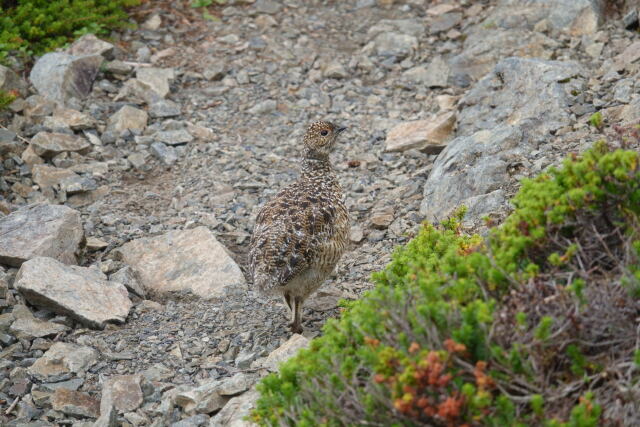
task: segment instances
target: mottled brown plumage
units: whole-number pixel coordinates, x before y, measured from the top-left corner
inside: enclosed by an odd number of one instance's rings
[[[304,137],[304,158],[300,178],[282,190],[259,211],[250,244],[249,255],[249,266],[254,286],[263,292],[281,294],[292,313],[292,330],[297,333],[302,332],[301,321],[303,301],[318,288],[332,271],[347,246],[349,221],[342,190],[330,165],[329,156],[338,136],[345,128],[338,128],[329,122],[319,121],[311,124]]]

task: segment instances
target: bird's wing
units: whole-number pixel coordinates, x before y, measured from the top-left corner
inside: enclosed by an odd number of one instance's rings
[[[283,190],[272,200],[264,206],[258,215],[250,247],[250,266],[254,276],[269,277],[270,284],[257,285],[263,288],[271,288],[284,285],[310,265],[316,257],[323,243],[335,233],[334,223],[338,210],[322,196],[315,192],[292,186]]]

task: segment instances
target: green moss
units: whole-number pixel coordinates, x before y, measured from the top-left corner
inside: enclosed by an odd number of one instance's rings
[[[140,0],[19,0],[15,6],[0,10],[0,61],[11,52],[27,55],[40,54],[70,42],[73,38],[87,33],[106,34],[111,29],[129,26],[128,16],[124,9],[140,4]]]
[[[394,252],[391,264],[372,276],[376,286],[359,300],[348,304],[341,318],[328,321],[323,335],[260,384],[261,397],[251,419],[263,425],[348,425],[371,423],[378,425],[538,425],[587,427],[598,423],[601,412],[595,396],[584,393],[600,384],[587,379],[590,372],[598,371],[603,356],[621,358],[627,363],[636,359],[634,332],[628,333],[628,341],[611,348],[589,347],[579,335],[591,331],[585,323],[600,316],[610,322],[609,302],[615,314],[629,306],[630,317],[618,316],[619,326],[602,330],[635,331],[633,296],[621,286],[623,276],[628,282],[637,281],[637,249],[640,200],[639,154],[621,150],[610,152],[603,142],[579,157],[575,156],[533,180],[526,180],[513,202],[515,210],[500,227],[492,229],[486,239],[461,233],[459,225],[464,214],[462,210],[438,227],[426,223],[416,238]],[[563,398],[552,394],[574,380],[579,385]],[[578,329],[574,335],[563,333],[571,323]],[[602,238],[613,257],[603,257]],[[589,299],[604,286],[596,300]]]

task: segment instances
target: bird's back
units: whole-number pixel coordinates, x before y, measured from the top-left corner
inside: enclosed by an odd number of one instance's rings
[[[267,292],[280,290],[306,274],[322,279],[330,273],[346,248],[348,229],[348,214],[344,204],[342,191],[333,173],[325,170],[318,173],[304,175],[300,179],[282,190],[259,211],[249,249],[249,265],[254,284],[260,291]]]

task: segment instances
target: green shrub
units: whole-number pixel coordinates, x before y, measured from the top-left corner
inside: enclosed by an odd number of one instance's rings
[[[599,130],[602,128],[603,122],[603,118],[602,114],[599,110],[598,112],[592,114],[589,119],[589,122],[591,125]]]
[[[633,396],[640,391],[636,344],[640,339],[637,330],[638,302],[634,295],[640,282],[639,243],[640,186],[639,155],[633,151],[611,151],[601,142],[581,157],[571,156],[563,166],[526,181],[512,202],[516,208],[501,227],[492,229],[486,239],[460,233],[462,210],[438,227],[426,223],[417,237],[395,252],[387,269],[372,276],[377,287],[349,305],[340,319],[327,321],[323,336],[282,366],[280,373],[266,377],[259,387],[261,397],[251,419],[263,425],[369,425],[503,426],[536,425],[585,427],[599,425],[605,417],[607,422],[640,425],[640,405]]]
[[[104,34],[110,29],[121,28],[128,25],[128,16],[124,8],[138,5],[141,0],[19,0],[15,2],[4,2],[0,12],[0,60],[6,57],[10,51],[26,55],[39,54],[63,45],[80,35],[87,33]]]

